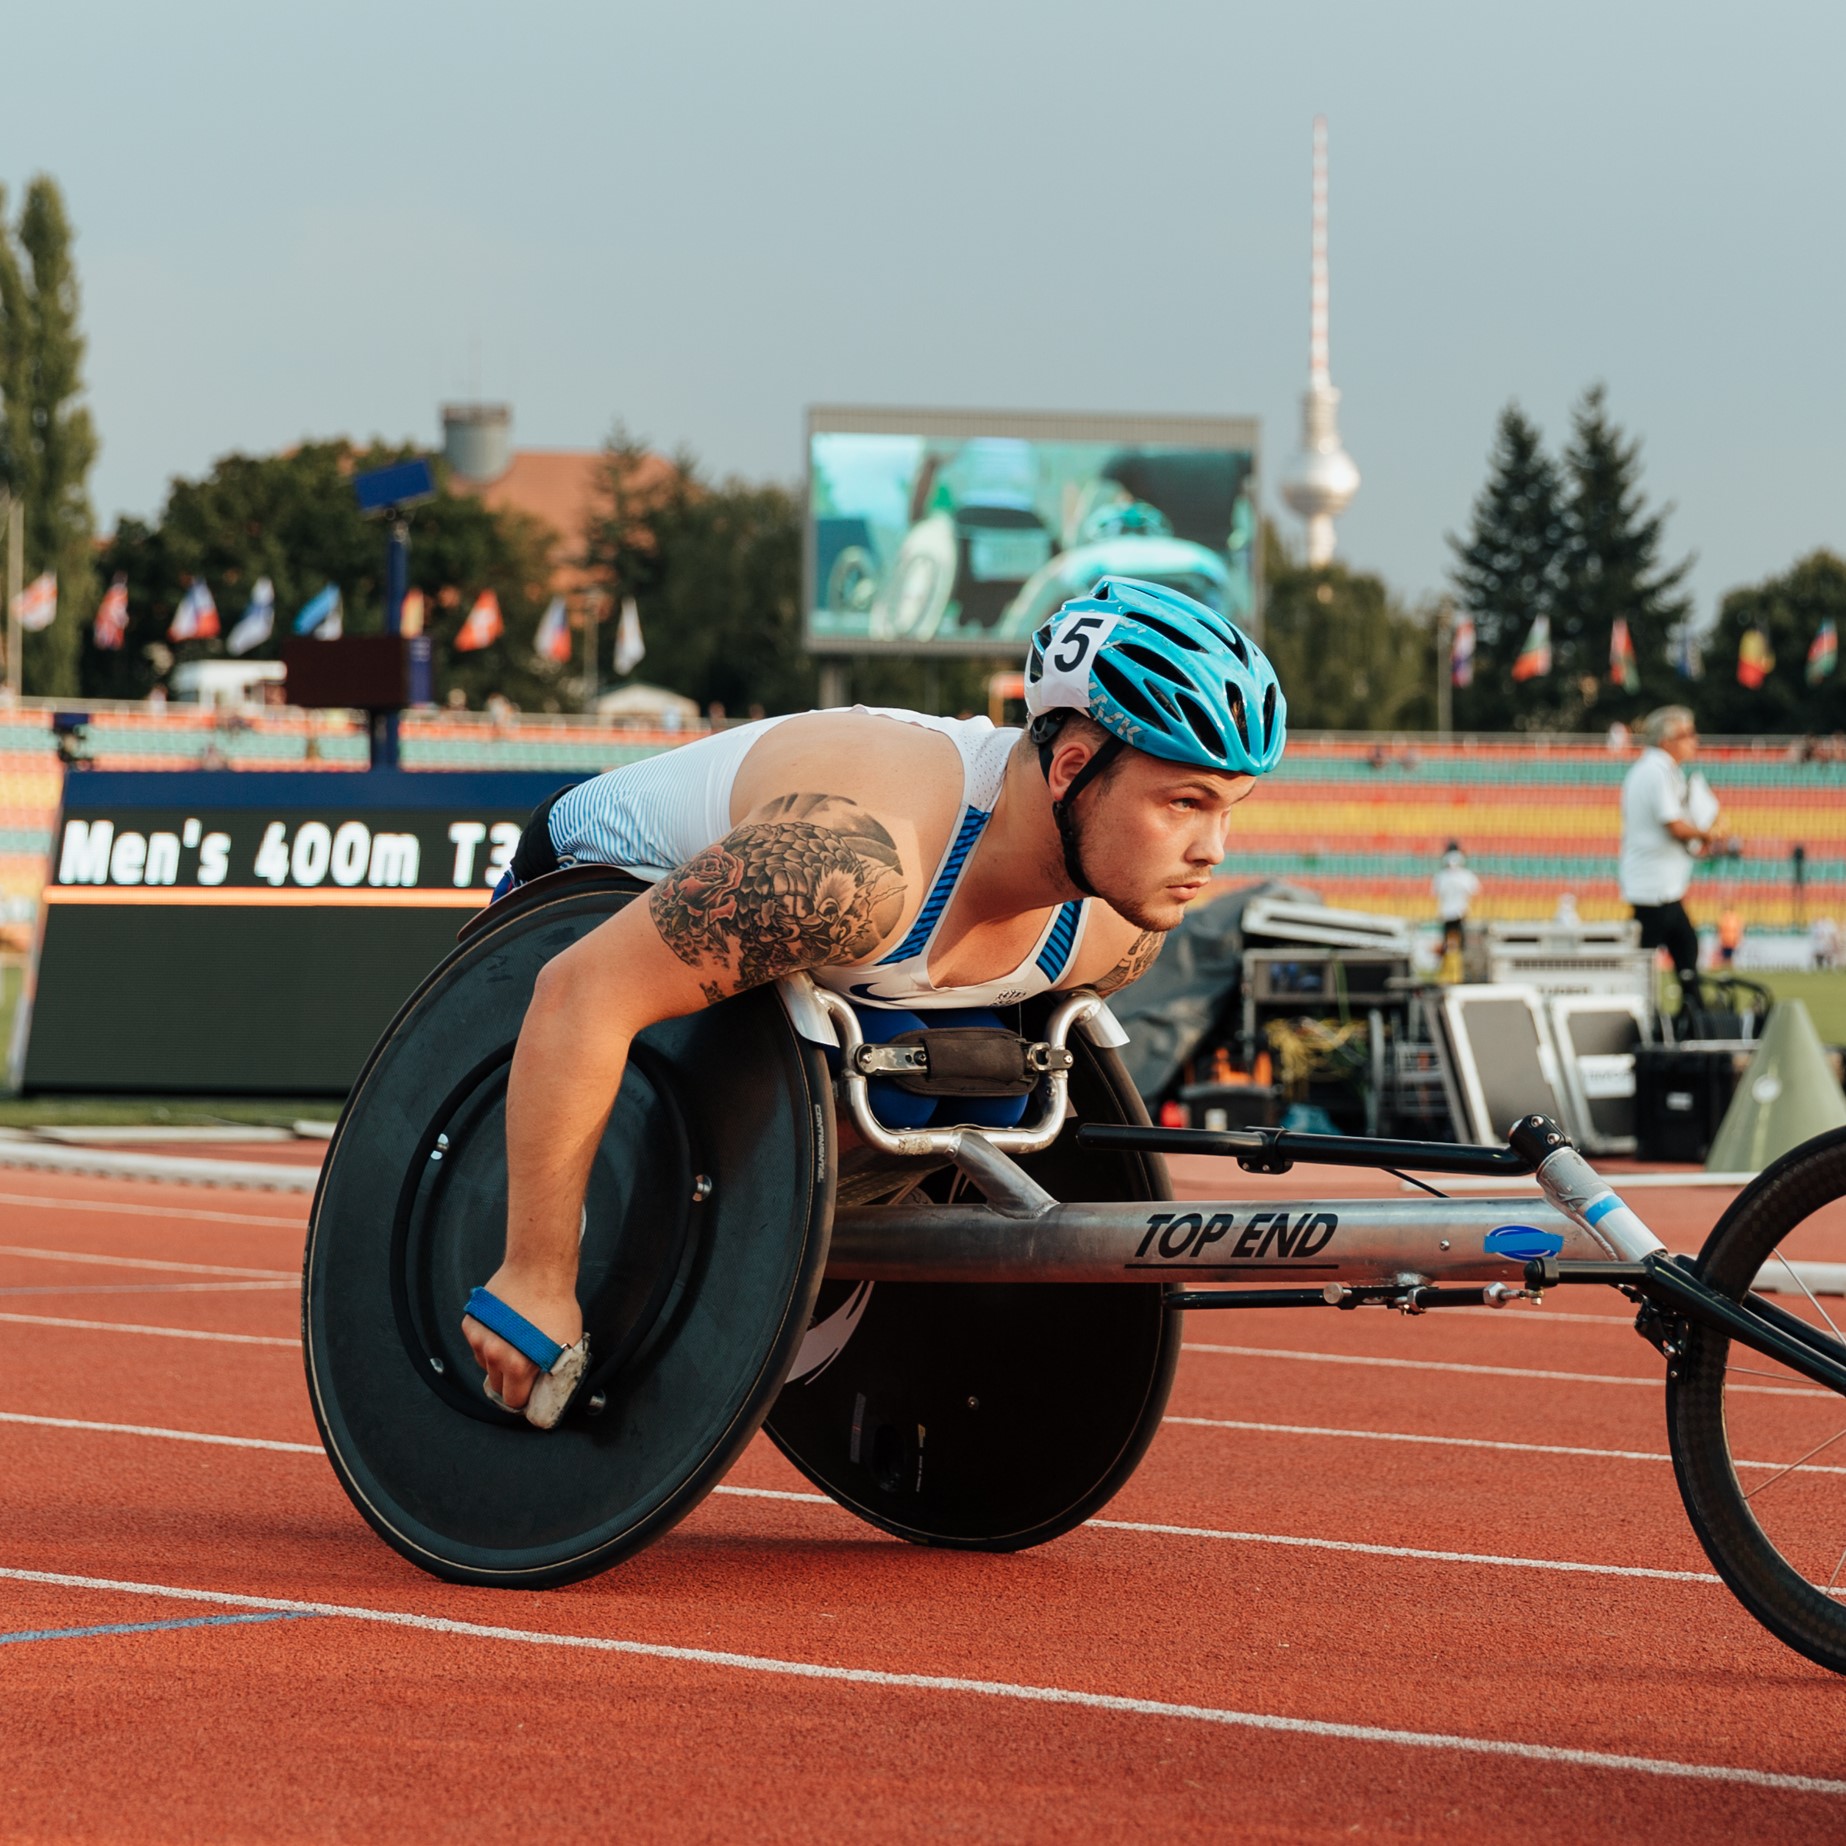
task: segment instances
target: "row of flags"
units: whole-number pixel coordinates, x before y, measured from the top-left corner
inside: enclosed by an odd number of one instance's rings
[[[262,575],[254,583],[246,609],[225,638],[226,653],[243,657],[271,638],[277,617],[272,579]],[[167,639],[174,643],[216,638],[221,634],[220,616],[210,590],[202,579],[195,579],[183,596],[167,629]],[[464,653],[484,650],[503,638],[506,626],[496,592],[482,590],[459,629],[453,648]],[[331,641],[342,634],[343,606],[340,588],[329,583],[304,604],[292,620],[293,635]],[[104,594],[93,622],[93,644],[102,651],[119,651],[125,644],[128,622],[126,577],[118,575]],[[574,654],[565,599],[554,595],[540,621],[534,644],[534,655],[543,663],[567,665]],[[57,614],[56,574],[46,573],[22,590],[12,605],[22,627],[36,631],[49,627]],[[631,673],[646,653],[636,605],[631,597],[622,604],[613,661],[618,675]],[[408,591],[401,610],[400,631],[409,636],[423,632],[426,602],[421,590]]]
[[[1536,616],[1511,667],[1511,677],[1518,683],[1546,676],[1552,671],[1553,655],[1548,615]],[[1754,625],[1741,637],[1736,672],[1737,682],[1749,689],[1759,689],[1776,665],[1768,637]],[[1626,620],[1618,616],[1611,627],[1608,677],[1611,683],[1629,692],[1640,684],[1635,649]],[[1819,685],[1837,670],[1839,649],[1835,620],[1822,620],[1806,655],[1805,680],[1811,688]],[[1450,674],[1453,686],[1463,688],[1473,685],[1476,635],[1473,619],[1464,612],[1458,617],[1451,638]],[[1679,675],[1690,680],[1702,677],[1703,665],[1698,643],[1689,626],[1682,627],[1676,639],[1673,660]]]

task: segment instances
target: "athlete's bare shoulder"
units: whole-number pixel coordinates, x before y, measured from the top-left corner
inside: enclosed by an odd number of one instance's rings
[[[835,788],[879,812],[888,827],[896,823],[916,828],[926,840],[939,830],[945,837],[959,815],[963,784],[961,757],[952,740],[940,731],[860,708],[802,714],[777,723],[752,746],[739,768],[731,802],[734,820],[777,798],[820,787]]]
[[[733,790],[731,832],[659,881],[650,893],[648,910],[663,942],[700,977],[700,988],[711,1001],[799,970],[860,962],[892,940],[913,914],[961,807],[962,770],[955,744],[939,732],[862,712],[826,712],[795,717],[773,727],[749,749]]]
[[[1093,900],[1081,948],[1059,987],[1090,986],[1105,997],[1118,991],[1144,975],[1157,957],[1165,938],[1162,932],[1142,928],[1124,918],[1103,903]]]

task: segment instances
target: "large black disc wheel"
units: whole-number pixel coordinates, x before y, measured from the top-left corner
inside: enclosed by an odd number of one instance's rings
[[[1682,1354],[1669,1365],[1667,1399],[1669,1440],[1682,1497],[1702,1545],[1720,1575],[1751,1613],[1789,1646],[1832,1671],[1846,1672],[1846,1398],[1708,1329],[1689,1327]],[[1703,1279],[1732,1299],[1751,1293],[1802,1338],[1846,1361],[1846,1129],[1818,1137],[1778,1160],[1739,1195],[1709,1237],[1698,1259]]]
[[[1181,1315],[1166,1308],[1164,1285],[869,1283],[834,1280],[822,1289],[814,1329],[769,1417],[765,1430],[805,1476],[857,1517],[913,1543],[1009,1552],[1048,1542],[1092,1517],[1128,1480],[1159,1427],[1179,1354]],[[1078,1148],[1072,1121],[1051,1148],[1019,1162],[1056,1198],[1092,1200],[1155,1200],[1170,1196],[1164,1162],[1157,1155]],[[1118,1057],[1075,1034],[1071,1098],[1080,1120],[1146,1123],[1147,1115]],[[926,1182],[943,1199],[957,1175]]]
[[[671,1527],[720,1479],[760,1425],[806,1328],[822,1274],[832,1207],[832,1110],[825,1063],[792,1031],[774,989],[763,989],[641,1035],[601,1142],[585,1198],[579,1290],[590,1340],[591,1370],[563,1422],[544,1433],[488,1403],[460,1326],[466,1294],[499,1266],[506,1225],[505,1093],[514,1045],[539,969],[623,906],[643,887],[615,873],[570,871],[539,881],[489,913],[408,1003],[369,1059],[335,1133],[313,1208],[304,1269],[304,1347],[312,1405],[337,1478],[376,1532],[414,1564],[451,1580],[531,1588],[574,1580],[609,1566]]]

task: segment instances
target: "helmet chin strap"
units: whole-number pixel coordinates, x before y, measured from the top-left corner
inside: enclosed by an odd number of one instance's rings
[[[1065,871],[1072,885],[1087,897],[1095,898],[1099,895],[1085,873],[1081,859],[1081,841],[1074,814],[1074,802],[1079,793],[1107,767],[1126,747],[1120,739],[1108,735],[1072,779],[1063,797],[1053,800],[1051,812],[1059,837]],[[1037,738],[1040,766],[1047,779],[1057,734],[1057,730],[1051,730]]]

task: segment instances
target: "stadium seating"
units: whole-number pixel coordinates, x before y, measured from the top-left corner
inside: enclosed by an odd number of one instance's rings
[[[1333,904],[1427,920],[1435,914],[1430,879],[1447,841],[1460,840],[1484,886],[1474,915],[1512,920],[1548,917],[1567,891],[1586,920],[1626,915],[1616,884],[1619,784],[1633,756],[1592,742],[1503,738],[1454,742],[1299,739],[1276,777],[1238,811],[1225,878],[1274,877],[1309,886]],[[1757,929],[1788,929],[1824,912],[1846,921],[1846,761],[1800,761],[1785,740],[1706,743],[1700,762],[1744,851],[1699,868],[1691,907],[1708,924],[1727,906]],[[266,711],[228,722],[193,707],[92,711],[81,749],[96,766],[117,770],[199,767],[358,770],[369,760],[363,729],[343,714]],[[619,729],[578,719],[419,712],[404,719],[401,756],[407,769],[554,769],[561,778],[621,766],[698,734]],[[0,714],[0,917],[16,925],[31,919],[44,878],[63,773],[45,706]],[[1795,844],[1805,847],[1805,887],[1798,902],[1791,858]]]

